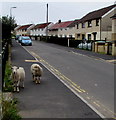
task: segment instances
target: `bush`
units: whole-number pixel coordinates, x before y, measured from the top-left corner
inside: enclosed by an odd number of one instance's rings
[[[11,101],[5,101],[7,100],[4,101],[3,99],[2,104],[2,116],[3,114],[2,120],[21,120],[21,118],[19,114],[18,116],[17,102],[17,101],[18,100],[14,99]]]
[[[11,77],[12,69],[11,71],[11,66],[7,61],[6,66],[5,73],[4,82],[5,86],[4,84],[3,91],[6,92],[12,92],[13,90],[12,81]]]

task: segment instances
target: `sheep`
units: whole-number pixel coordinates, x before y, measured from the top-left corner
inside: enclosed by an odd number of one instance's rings
[[[21,67],[13,66],[12,69],[12,78],[13,82],[14,92],[17,92],[15,91],[19,92],[19,86],[21,82],[22,84],[22,88],[24,88],[24,83],[25,75],[25,71],[23,67]]]
[[[32,64],[31,66],[31,70],[33,81],[34,82],[37,84],[37,83],[40,84],[40,79],[43,73],[43,71],[42,67],[39,66],[41,65],[36,64]]]

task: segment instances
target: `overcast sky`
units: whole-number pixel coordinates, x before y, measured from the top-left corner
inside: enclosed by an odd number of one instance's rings
[[[38,1],[33,0],[33,2],[29,0],[25,0],[21,1],[17,0],[17,2],[15,2],[12,0],[10,2],[3,0],[5,1],[0,2],[1,3],[0,6],[1,12],[0,10],[0,15],[4,16],[9,15],[10,15],[10,8],[14,6],[18,8],[13,8],[12,11],[12,16],[14,16],[18,25],[19,23],[20,25],[33,23],[34,24],[42,23],[46,22],[46,5],[48,2],[49,8],[49,21],[55,23],[60,19],[62,20],[60,21],[68,21],[76,19],[79,19],[88,13],[101,8],[106,7],[110,5],[114,4],[114,1],[110,0],[101,1],[95,2],[90,1],[86,2],[84,0],[78,1],[79,2],[73,0],[69,0],[69,2],[65,2],[65,0],[64,1],[59,0],[59,2],[54,0],[54,2],[49,0],[44,2],[40,1],[36,2]]]

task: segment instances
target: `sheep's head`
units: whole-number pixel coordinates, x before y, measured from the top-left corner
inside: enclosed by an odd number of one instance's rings
[[[35,65],[33,70],[36,72],[34,73],[38,73],[40,70],[39,66],[36,65],[36,67]]]
[[[12,73],[15,74],[16,74],[18,67],[17,66],[13,66],[12,69]]]

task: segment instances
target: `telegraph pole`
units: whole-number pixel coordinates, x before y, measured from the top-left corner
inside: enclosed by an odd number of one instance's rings
[[[47,25],[46,30],[46,41],[48,38],[48,3],[47,5],[47,10],[46,21]]]

